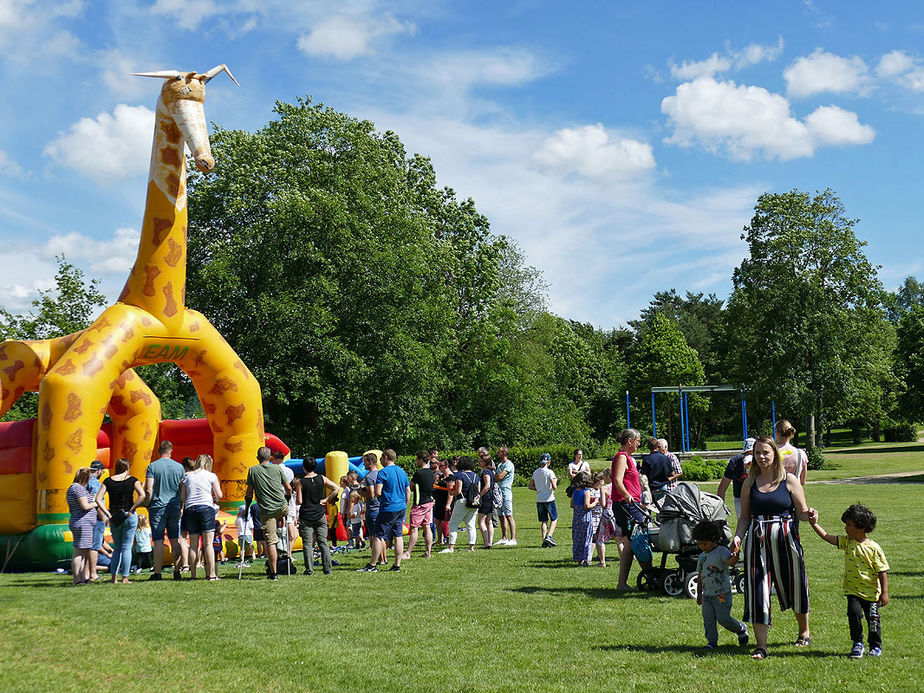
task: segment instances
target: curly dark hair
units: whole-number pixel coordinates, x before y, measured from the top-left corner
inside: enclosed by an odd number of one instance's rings
[[[870,532],[874,531],[876,524],[876,517],[872,511],[862,504],[856,503],[847,508],[842,515],[841,521],[845,523],[849,521],[857,528]]]
[[[718,524],[710,520],[702,520],[692,529],[692,539],[695,541],[701,541],[712,542],[718,544],[721,538],[722,534]]]

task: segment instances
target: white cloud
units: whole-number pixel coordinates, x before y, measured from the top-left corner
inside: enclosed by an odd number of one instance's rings
[[[910,71],[915,65],[914,59],[908,54],[898,50],[895,50],[882,56],[879,61],[876,71],[879,78],[891,78]]]
[[[0,149],[0,174],[16,178],[22,177],[24,174],[22,167],[14,160],[9,155],[6,151]]]
[[[55,257],[61,255],[84,272],[87,280],[97,278],[101,279],[100,288],[110,303],[115,301],[133,264],[137,252],[140,233],[134,228],[118,228],[107,238],[95,238],[76,232],[52,235],[45,240],[37,242],[19,241],[8,244],[0,258],[0,306],[14,313],[21,313],[30,309],[31,302],[40,292],[54,287],[54,278],[57,268]]]
[[[429,62],[417,73],[422,77],[435,83],[450,85],[462,89],[479,84],[503,86],[514,86],[527,83],[549,73],[552,69],[551,65],[529,50],[517,48],[498,48],[482,51],[466,51],[443,54]]]
[[[152,14],[169,16],[174,18],[182,29],[189,30],[195,30],[203,20],[219,14],[223,11],[213,0],[157,0],[150,10]]]
[[[639,174],[655,168],[655,161],[651,146],[646,143],[627,138],[611,138],[601,123],[573,129],[569,128],[561,129],[543,141],[540,147],[533,153],[533,159],[541,168],[562,173],[574,172],[589,178],[622,178]]]
[[[833,106],[821,107],[802,121],[793,116],[788,99],[760,87],[739,85],[731,81],[719,82],[707,76],[678,86],[676,92],[662,101],[662,111],[669,119],[675,131],[665,142],[687,147],[698,144],[713,152],[724,152],[734,159],[749,160],[761,156],[771,159],[785,160],[813,155],[817,147],[825,145],[863,144],[871,141],[875,133],[871,127],[860,124],[855,114]]]
[[[784,70],[784,78],[787,84],[787,94],[795,98],[800,98],[823,92],[844,93],[862,93],[868,88],[870,80],[866,63],[859,57],[846,58],[826,52],[818,48],[811,55],[799,58]]]
[[[860,124],[856,114],[834,106],[824,106],[817,109],[804,119],[806,126],[818,144],[830,145],[834,146],[868,144],[875,138],[875,130],[870,126]]]
[[[40,251],[45,258],[53,258],[58,255],[63,255],[70,261],[83,261],[93,274],[128,274],[136,257],[140,234],[135,228],[127,227],[116,229],[112,237],[108,239],[98,240],[76,232],[51,237],[42,247]]]
[[[44,153],[58,163],[88,175],[98,181],[109,181],[144,173],[148,168],[150,156],[150,144],[154,121],[154,112],[143,106],[132,106],[118,104],[112,114],[104,112],[94,118],[84,118],[72,125],[68,132],[61,134],[45,148]]]
[[[413,34],[416,30],[413,24],[402,22],[389,15],[377,17],[342,14],[338,14],[323,19],[313,26],[310,32],[299,37],[296,45],[305,55],[328,57],[346,61],[375,53],[375,44],[377,40],[387,36],[406,33]]]
[[[83,10],[83,3],[79,0],[0,0],[0,58],[19,64],[28,64],[33,70],[40,66],[44,67],[63,58],[74,59],[79,57],[81,46],[79,39],[71,32],[58,26],[60,22],[75,19]]]
[[[734,69],[739,69],[762,62],[776,60],[781,53],[784,46],[782,36],[775,45],[768,45],[752,43],[740,50],[734,51],[728,45],[722,55],[716,52],[706,59],[701,61],[689,61],[685,60],[679,66],[669,60],[669,65],[673,78],[680,80],[687,81],[706,76],[711,76]]]

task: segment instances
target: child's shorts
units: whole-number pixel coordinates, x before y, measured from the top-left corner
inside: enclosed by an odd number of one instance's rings
[[[554,500],[547,502],[537,502],[538,521],[542,522],[556,521],[558,517],[556,502]]]

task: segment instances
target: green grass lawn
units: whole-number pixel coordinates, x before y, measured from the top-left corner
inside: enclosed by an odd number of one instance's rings
[[[533,494],[522,487],[515,490],[520,547],[410,559],[400,573],[359,574],[368,552],[348,555],[332,576],[294,576],[269,584],[256,564],[239,583],[236,568],[225,566],[221,583],[193,581],[68,587],[69,576],[33,573],[0,575],[0,664],[0,691],[170,690],[285,691],[515,690],[552,691],[590,689],[633,691],[665,690],[876,691],[920,690],[924,666],[917,649],[924,626],[924,547],[920,533],[920,484],[810,485],[806,493],[828,531],[842,531],[839,515],[852,502],[863,501],[879,515],[879,527],[873,535],[889,557],[891,604],[883,609],[884,658],[853,661],[844,656],[850,646],[841,587],[843,557],[807,529],[803,533],[812,598],[813,647],[800,651],[790,645],[797,632],[792,614],[780,614],[770,635],[771,659],[755,663],[741,654],[731,633],[721,633],[719,655],[699,657],[704,640],[699,609],[692,600],[639,593],[616,594],[616,561],[608,568],[578,568],[571,562],[570,515],[563,492],[558,494],[563,511],[556,549],[540,549]],[[829,474],[845,477],[898,468],[924,470],[924,447],[832,454],[839,467]],[[740,596],[733,612],[741,616]]]

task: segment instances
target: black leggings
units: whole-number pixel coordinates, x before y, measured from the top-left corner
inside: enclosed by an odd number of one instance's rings
[[[863,620],[865,616],[868,626],[868,641],[870,649],[880,647],[882,643],[881,636],[881,627],[878,602],[871,602],[852,595],[847,595],[847,610],[851,641],[855,643],[863,643]]]

